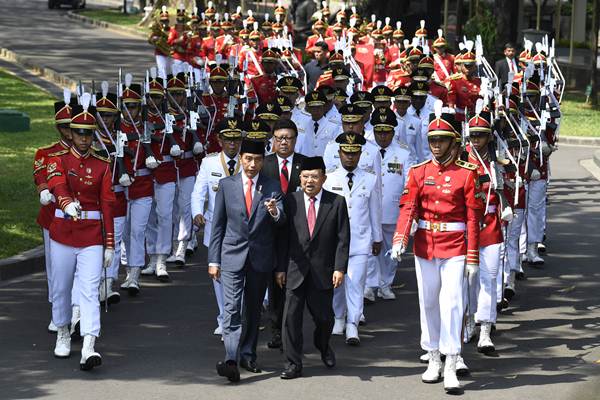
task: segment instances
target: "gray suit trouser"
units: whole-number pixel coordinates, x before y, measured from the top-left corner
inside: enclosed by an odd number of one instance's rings
[[[258,272],[252,269],[248,261],[242,270],[234,272],[221,270],[221,282],[223,286],[223,305],[224,309],[223,322],[223,334],[225,349],[225,361],[238,361],[238,350],[241,359],[248,361],[256,361],[256,350],[258,339],[260,321],[263,301],[271,272]],[[244,332],[241,331],[244,324]]]

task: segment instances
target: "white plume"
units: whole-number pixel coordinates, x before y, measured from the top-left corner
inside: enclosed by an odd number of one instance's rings
[[[396,26],[397,30],[401,30],[401,25],[402,25],[401,21],[397,21],[396,24]]]
[[[322,3],[322,8],[326,8],[327,6],[327,1],[322,1],[321,5]]]
[[[96,95],[95,94],[91,94],[91,105],[95,107],[97,103]]]
[[[267,12],[265,15],[265,21],[268,22],[269,20],[269,15]]]
[[[68,105],[70,103],[71,97],[71,93],[70,89],[67,88],[63,88],[63,99],[64,103]]]
[[[385,20],[385,26],[388,26],[390,23],[391,19],[390,17],[386,17]]]
[[[541,53],[543,51],[543,47],[542,43],[536,42],[535,44],[535,48],[537,53]]]
[[[104,98],[108,94],[109,86],[108,82],[106,81],[102,81],[101,84],[101,89],[102,95]]]
[[[248,10],[247,14],[249,18],[250,17],[253,17],[253,12],[252,10]]]
[[[162,6],[161,11],[162,9],[162,13],[163,13],[167,12],[167,6]]]
[[[210,0],[207,4],[207,8],[213,8],[213,2],[211,1]]]
[[[408,39],[404,39],[403,42],[404,48],[407,49],[408,49],[410,45],[410,41]]]
[[[466,48],[468,52],[471,52],[473,48],[474,44],[475,43],[471,40],[467,40],[465,44],[465,48]]]
[[[438,29],[437,31],[438,35],[438,39],[439,38],[441,39],[443,36],[443,31],[442,29]]]
[[[371,15],[371,20],[373,24],[376,22],[376,15],[374,14]]]
[[[419,43],[419,39],[417,37],[413,37],[412,43],[412,47],[417,47]]]
[[[351,8],[353,14],[356,14],[356,8],[357,7],[353,6]]]
[[[205,12],[201,13],[201,19],[204,20],[205,20],[205,13],[203,13]]]
[[[229,15],[228,13],[224,13],[224,20],[227,21],[229,20]]]
[[[239,14],[241,13],[242,9],[241,5],[240,7],[239,5],[236,9],[236,13]]]
[[[215,55],[215,61],[217,65],[220,65],[222,62],[222,55],[219,53]]]
[[[463,42],[459,42],[458,47],[459,45],[459,50],[462,51],[465,49],[465,44]]]
[[[477,98],[475,109],[475,114],[479,115],[483,109],[483,99],[479,98],[478,100]]]
[[[221,14],[217,13],[215,15],[215,20],[218,21],[220,20],[220,15]]]
[[[244,19],[242,22],[244,30],[245,29],[247,29],[247,24],[248,26],[247,20]]]
[[[79,101],[84,111],[87,111],[90,105],[91,100],[91,96],[90,94],[86,92],[81,95]]]
[[[150,70],[150,76],[153,80],[156,79],[157,75],[157,68],[155,67],[151,67]]]
[[[253,28],[255,32],[256,31],[258,30],[258,22],[255,21],[253,24]]]
[[[376,24],[378,30],[381,29],[382,23],[381,19],[380,21],[379,19]]]
[[[524,47],[529,53],[532,50],[533,46],[533,42],[532,42],[527,39],[525,39],[524,43]]]
[[[429,56],[430,54],[430,49],[427,43],[425,43],[425,45],[423,47],[423,53],[425,56]]]
[[[125,76],[125,87],[128,88],[131,84],[133,80],[133,77],[131,73],[127,73]]]
[[[434,102],[434,113],[436,117],[436,118],[440,118],[442,113],[443,103],[443,101],[439,99]]]
[[[420,20],[420,25],[421,29],[424,29],[425,27],[425,20]]]
[[[194,6],[193,9],[193,13],[194,15],[198,15],[198,7]]]
[[[346,8],[346,4],[344,3],[342,3],[341,7],[341,11],[344,12],[345,12]]]
[[[355,27],[357,21],[356,18],[350,18],[350,19],[349,23],[350,27]]]
[[[340,14],[337,14],[336,16],[336,20],[338,23],[342,23],[341,22],[343,18],[344,17]]]
[[[276,14],[275,17],[277,23],[281,22],[281,18],[280,14]]]

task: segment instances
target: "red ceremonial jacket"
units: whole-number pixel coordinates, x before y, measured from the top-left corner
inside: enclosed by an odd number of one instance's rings
[[[38,148],[34,157],[34,162],[33,175],[38,194],[43,190],[48,188],[47,181],[47,175],[46,171],[48,159],[53,156],[54,153],[69,149],[69,145],[62,140],[49,146]],[[45,206],[41,206],[36,221],[42,228],[49,229],[54,216],[56,205],[55,203],[51,203]]]
[[[143,145],[139,142],[135,127],[126,121],[121,121],[121,129],[123,133],[127,134],[128,138],[127,146],[133,155],[124,154],[124,163],[128,174],[134,178],[134,182],[128,187],[128,199],[132,200],[144,197],[153,196],[154,193],[152,172],[145,166],[145,160],[147,156]],[[137,131],[143,130],[141,123],[137,123]],[[136,167],[134,168],[135,155],[138,152]]]

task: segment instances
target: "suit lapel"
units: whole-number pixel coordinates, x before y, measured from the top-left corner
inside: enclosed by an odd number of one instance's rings
[[[319,230],[332,207],[331,200],[327,192],[323,191],[321,198],[321,203],[318,210],[317,217],[311,240],[317,236]]]
[[[259,173],[259,177],[257,181],[255,190],[253,198],[251,211],[250,215],[250,219],[252,218],[255,213],[262,198],[263,192],[262,194],[263,186],[263,175]]]
[[[295,225],[297,229],[301,230],[301,232],[298,232],[298,236],[302,238],[309,238],[308,224],[307,217],[307,211],[305,205],[303,192],[295,192],[289,195],[295,196],[296,200],[296,204],[297,210],[295,218],[296,218],[296,223]]]
[[[298,154],[299,153],[295,153],[293,159],[293,161],[291,169],[289,172],[290,177],[289,182],[288,189],[288,193],[290,193],[290,188],[295,188],[299,186],[300,184],[299,180],[300,168],[301,159]]]

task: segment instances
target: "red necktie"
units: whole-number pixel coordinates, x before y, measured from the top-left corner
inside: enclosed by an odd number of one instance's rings
[[[280,183],[282,191],[285,195],[287,193],[289,182],[288,177],[288,173],[287,164],[288,160],[284,158],[283,162],[283,166],[281,168],[280,179]]]
[[[250,217],[251,210],[252,206],[252,187],[253,181],[250,179],[248,179],[247,190],[246,188],[245,199],[247,214],[247,216]]]
[[[307,219],[309,232],[310,237],[312,238],[313,233],[316,221],[316,216],[315,199],[316,198],[312,197],[310,199],[310,203],[308,211]]]

